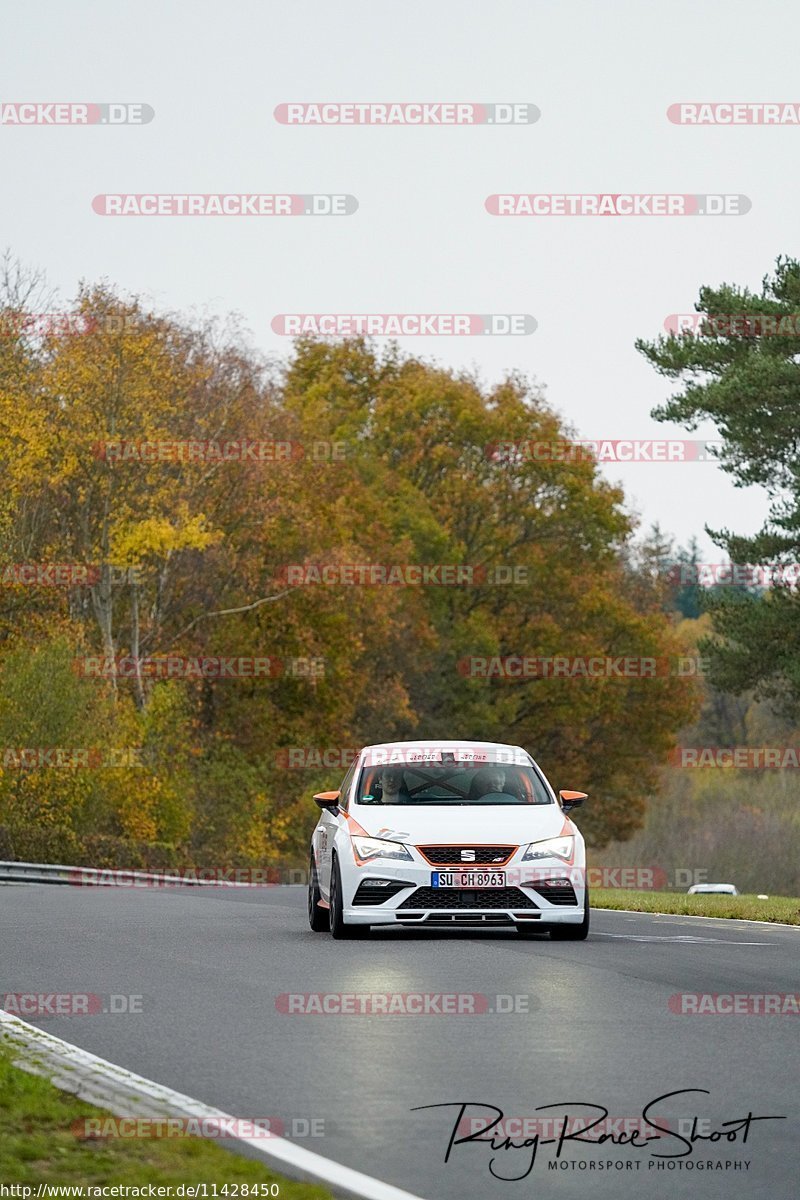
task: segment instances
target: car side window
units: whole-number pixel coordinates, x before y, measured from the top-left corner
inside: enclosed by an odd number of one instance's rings
[[[340,807],[347,811],[349,800],[349,794],[358,763],[356,759],[347,772],[340,786]]]

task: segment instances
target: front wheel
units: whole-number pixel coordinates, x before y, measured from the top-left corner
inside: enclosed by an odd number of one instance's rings
[[[364,937],[369,933],[369,927],[361,925],[349,925],[345,923],[343,913],[343,898],[341,876],[338,860],[335,856],[332,860],[330,890],[330,931],[333,939],[354,939]]]
[[[550,935],[553,940],[587,940],[590,924],[590,910],[588,887],[585,892],[584,903],[584,916],[582,922],[576,925],[569,925],[565,924],[553,926],[550,931]]]
[[[320,907],[321,894],[319,888],[315,859],[313,849],[310,856],[308,888],[308,916],[310,928],[315,932],[327,932],[329,928],[329,917],[327,912]]]

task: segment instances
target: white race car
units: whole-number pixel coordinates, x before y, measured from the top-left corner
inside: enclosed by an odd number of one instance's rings
[[[314,798],[322,812],[312,838],[309,875],[308,912],[311,929],[344,938],[368,934],[370,926],[515,928],[522,936],[545,930],[554,938],[584,940],[589,932],[589,910],[584,839],[567,814],[587,798],[583,792],[561,791],[557,797],[540,768],[523,748],[494,743],[421,741],[380,744],[362,749],[337,791],[318,793]]]

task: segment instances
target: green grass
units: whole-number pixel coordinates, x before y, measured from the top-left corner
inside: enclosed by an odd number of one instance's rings
[[[280,1184],[280,1200],[330,1200],[330,1194],[320,1187],[288,1181],[258,1162],[238,1156],[210,1140],[191,1137],[138,1139],[115,1138],[84,1140],[71,1131],[72,1122],[108,1114],[56,1088],[45,1079],[12,1066],[9,1050],[0,1043],[0,1183],[83,1185],[97,1184],[158,1185],[199,1184]]]
[[[628,909],[645,912],[769,921],[800,925],[800,899],[789,897],[772,897],[767,900],[760,900],[754,895],[727,896],[719,895],[693,895],[674,893],[620,889],[591,889],[591,907],[611,909]]]

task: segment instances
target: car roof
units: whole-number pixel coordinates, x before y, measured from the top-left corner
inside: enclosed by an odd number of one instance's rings
[[[523,747],[514,744],[480,741],[467,738],[446,740],[440,739],[432,739],[378,743],[363,747],[362,753],[375,750],[425,749],[430,748],[454,749],[466,747],[478,747],[497,750],[514,750],[527,754]]]

